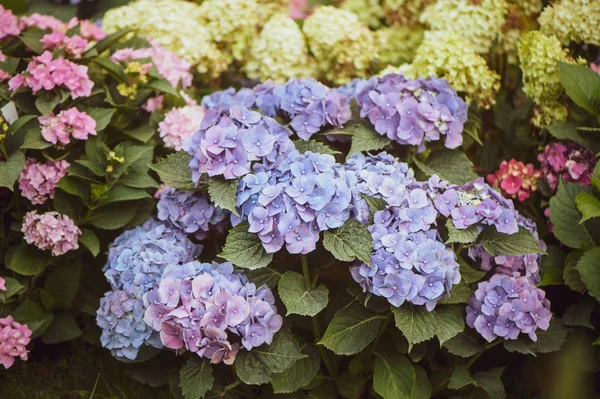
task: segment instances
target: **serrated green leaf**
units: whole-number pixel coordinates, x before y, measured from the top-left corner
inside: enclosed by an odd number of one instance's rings
[[[384,136],[379,135],[372,127],[368,127],[362,124],[358,124],[351,130],[352,134],[352,142],[347,157],[349,157],[353,154],[359,152],[372,151],[381,149],[391,143],[390,139]]]
[[[600,247],[595,247],[590,250],[585,252],[578,262],[575,268],[579,273],[581,280],[584,284],[590,295],[600,301]]]
[[[60,97],[52,93],[48,94],[41,94],[37,97],[35,101],[35,105],[38,110],[42,115],[47,117],[52,113],[54,109],[60,102]],[[52,97],[48,97],[49,94]]]
[[[465,358],[471,357],[484,349],[484,346],[476,339],[470,336],[463,332],[464,333],[460,333],[451,339],[445,342],[442,346],[448,350],[451,354]]]
[[[600,75],[593,71],[588,66],[577,65],[563,62],[559,62],[560,68],[560,80],[568,96],[578,105],[594,115],[600,115]]]
[[[47,295],[48,300],[44,301],[44,296],[42,299],[45,309],[51,310],[70,307],[79,289],[81,272],[81,265],[70,263],[72,264],[60,265],[53,269],[47,276],[44,285],[44,291]]]
[[[108,230],[115,230],[124,226],[134,219],[139,210],[139,203],[135,201],[128,201],[123,203],[122,203],[117,207],[110,205],[100,207],[91,211],[87,223],[98,228]]]
[[[195,189],[195,185],[192,180],[191,170],[189,168],[189,163],[191,159],[191,156],[185,152],[181,151],[170,155],[165,159],[155,164],[150,165],[151,169],[157,172],[162,182],[167,185],[176,189],[193,190]]]
[[[157,182],[147,173],[145,172],[131,171],[119,179],[120,183],[128,187],[135,188],[158,188],[159,186]]]
[[[595,148],[594,141],[587,137],[581,135],[577,130],[577,124],[571,121],[564,122],[548,126],[546,128],[551,135],[558,139],[563,140],[570,140],[574,142],[587,148]]]
[[[519,227],[519,232],[512,234],[506,234],[498,232],[494,226],[489,226],[481,232],[477,240],[490,255],[495,256],[504,256],[508,255],[515,256],[519,256],[529,254],[543,253],[538,241],[529,231],[522,227]]]
[[[81,229],[82,233],[79,238],[79,242],[80,242],[89,250],[91,254],[95,257],[99,254],[100,250],[100,243],[98,238],[94,231],[87,229]]]
[[[229,180],[213,177],[208,179],[208,191],[211,201],[216,205],[222,208],[230,211],[234,214],[239,216],[236,205],[238,181],[238,179],[233,180]]]
[[[438,301],[438,304],[463,304],[467,303],[472,296],[474,291],[467,283],[463,278],[459,283],[452,286],[451,291],[449,295],[445,295],[442,299]]]
[[[108,197],[102,200],[97,204],[100,206],[105,206],[112,203],[116,202],[120,202],[138,200],[147,198],[151,198],[145,189],[134,188],[122,185],[115,185],[108,192]]]
[[[22,151],[16,151],[9,155],[8,159],[4,162],[0,162],[0,187],[6,187],[12,191],[13,191],[14,185],[25,163],[25,157]]]
[[[373,217],[373,215],[377,212],[383,210],[388,206],[387,202],[383,199],[381,198],[377,198],[361,193],[361,196],[364,198],[368,205],[370,210],[370,220],[372,223]]]
[[[454,225],[450,217],[446,222],[446,226],[448,230],[448,239],[445,243],[458,243],[467,244],[475,242],[479,234],[478,228],[474,225],[469,227],[465,229],[457,229]]]
[[[37,338],[47,330],[54,318],[54,314],[45,310],[39,303],[27,299],[16,308],[12,313],[12,315],[16,321],[22,324],[26,324],[32,331],[32,339]]]
[[[265,364],[261,361],[259,356],[252,351],[242,351],[236,356],[235,363],[235,370],[238,377],[244,383],[250,385],[260,385],[268,383],[271,379],[269,370]]]
[[[180,382],[179,386],[182,390],[183,395],[185,399],[198,399],[203,398],[208,391],[213,388],[214,379],[212,375],[212,366],[208,359],[203,359],[191,357],[181,369],[179,373],[180,378]]]
[[[23,288],[19,281],[13,278],[9,277],[4,277],[4,282],[5,290],[0,290],[0,302],[4,303],[4,302]]]
[[[480,280],[485,276],[487,272],[473,269],[461,256],[457,256],[457,261],[460,267],[461,280],[468,284],[470,284],[474,282],[478,282]]]
[[[340,152],[331,148],[325,144],[319,141],[313,140],[307,140],[309,141],[301,140],[295,140],[294,144],[297,150],[302,154],[306,152],[310,152],[324,154],[335,155],[340,154]]]
[[[475,384],[475,380],[472,377],[467,367],[463,364],[457,364],[454,369],[448,383],[448,388],[456,390],[460,389],[466,386]]]
[[[248,232],[249,226],[248,222],[243,222],[234,227],[229,231],[223,251],[218,255],[239,267],[250,269],[250,270],[262,268],[270,264],[274,255],[266,252],[260,240],[256,234]]]
[[[424,306],[415,306],[409,303],[394,309],[393,310],[396,326],[403,334],[409,343],[409,347],[414,344],[426,341],[433,338],[436,333],[436,318],[435,314],[426,310]]]
[[[504,387],[499,374],[495,373],[487,372],[478,372],[473,375],[473,379],[475,380],[477,386],[481,388],[489,395],[491,399],[504,399],[506,395]]]
[[[588,298],[583,298],[578,302],[573,304],[567,309],[563,315],[562,320],[565,325],[574,327],[578,326],[586,327],[594,330],[594,326],[591,321],[591,316],[596,304],[594,301]]]
[[[588,193],[579,193],[575,199],[578,209],[583,215],[579,223],[582,223],[592,218],[600,217],[600,200]]]
[[[561,349],[566,339],[568,333],[570,329],[564,326],[558,318],[554,317],[550,320],[550,325],[547,331],[536,329],[537,341],[532,341],[527,335],[521,334],[517,340],[505,340],[503,343],[506,350],[510,352],[516,352],[536,356],[536,354],[540,354],[554,352]]]
[[[380,354],[376,354],[373,378],[373,388],[377,394],[381,395],[385,399],[397,399],[416,398],[412,395],[415,388],[417,377],[414,367],[406,357],[396,353],[386,353]]]
[[[373,341],[377,334],[385,316],[379,315],[354,302],[345,308],[338,311],[334,316],[322,338],[318,344],[323,345],[335,353],[341,355],[351,355],[362,351],[367,345]]]
[[[472,170],[472,163],[462,151],[456,150],[445,149],[432,152],[424,163],[413,157],[414,163],[428,176],[435,174],[442,179],[454,184],[461,185],[473,180],[477,177]]]
[[[273,373],[271,377],[271,382],[273,387],[274,393],[289,393],[294,392],[308,385],[313,379],[320,367],[321,363],[321,358],[318,350],[316,346],[312,344],[303,346],[302,351],[307,357],[297,360],[292,366],[282,373]]]
[[[561,180],[556,195],[550,199],[550,220],[553,225],[553,234],[564,244],[573,248],[579,248],[589,240],[588,236],[583,225],[573,222],[581,219],[581,214],[576,207],[575,198],[581,193],[591,193],[590,189],[584,186],[574,183],[566,182]]]
[[[91,108],[84,111],[96,121],[96,131],[99,132],[105,129],[111,121],[112,117],[117,110],[113,108]]]
[[[23,144],[21,146],[22,149],[45,149],[52,146],[53,144],[47,141],[42,137],[40,127],[35,127],[37,128],[28,129],[25,135]]]
[[[349,262],[357,259],[371,266],[371,260],[370,258],[373,246],[373,242],[371,234],[365,226],[356,220],[347,220],[344,225],[335,232],[325,231],[323,242],[324,247],[338,260]]]
[[[326,307],[328,302],[328,290],[323,284],[313,288],[307,286],[304,276],[298,273],[291,271],[287,271],[281,278],[279,282],[278,289],[279,295],[287,310],[287,315],[292,314],[296,314],[306,316],[314,316]]]
[[[464,331],[465,327],[464,318],[455,307],[447,306],[441,305],[443,306],[437,306],[434,311],[436,315],[437,322],[436,323],[436,335],[440,343],[440,346],[460,333]]]
[[[54,319],[46,331],[41,336],[43,342],[47,344],[54,344],[69,341],[82,335],[83,333],[75,320],[73,314],[69,311],[61,311],[54,314]]]
[[[31,276],[36,275],[44,271],[50,262],[50,254],[39,250],[35,247],[23,244],[24,245],[19,246],[11,258],[10,263],[6,266],[10,269],[24,276]]]

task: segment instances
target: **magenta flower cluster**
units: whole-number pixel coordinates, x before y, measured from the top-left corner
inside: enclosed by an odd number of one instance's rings
[[[158,131],[166,147],[172,148],[177,151],[182,150],[184,141],[193,136],[196,131],[200,128],[205,112],[203,106],[193,105],[186,105],[188,106],[174,108],[167,112],[164,118],[158,125]],[[148,103],[147,110],[155,110],[158,104]]]
[[[42,250],[50,250],[53,256],[58,256],[79,248],[78,239],[81,234],[80,230],[70,218],[66,215],[62,215],[54,211],[38,215],[35,210],[27,213],[24,218],[22,228],[26,242],[33,245]]]
[[[37,205],[44,204],[49,198],[53,199],[59,180],[67,174],[66,168],[71,165],[65,160],[55,161],[49,161],[42,163],[33,158],[28,158],[25,163],[24,167],[20,174],[18,179],[19,187],[23,196],[30,200],[32,204]]]
[[[418,146],[420,150],[424,150],[426,142],[438,140],[444,135],[444,145],[449,148],[456,148],[462,144],[462,131],[467,118],[467,105],[448,84],[447,80],[436,78],[420,78],[416,80],[406,79],[403,75],[393,74],[382,77],[374,77],[359,87],[360,91],[356,96],[357,103],[361,108],[360,117],[367,117],[379,134],[404,145],[413,145]]]
[[[28,357],[28,353],[26,346],[31,340],[32,332],[28,326],[16,322],[12,316],[8,316],[5,318],[0,318],[0,363],[7,369],[13,365],[16,357],[26,361]]]
[[[544,152],[538,155],[538,159],[541,164],[542,175],[552,191],[556,192],[561,179],[565,181],[572,182],[586,186],[590,186],[592,173],[597,160],[595,154],[590,150],[573,143],[564,141],[566,142],[554,142],[549,144],[545,147]]]
[[[84,112],[80,111],[76,108],[71,108],[63,110],[56,116],[52,114],[47,117],[40,116],[38,119],[41,125],[41,133],[43,138],[47,141],[57,145],[58,141],[62,144],[66,144],[70,143],[71,137],[81,140],[87,140],[89,135],[96,135],[96,121],[90,116]]]
[[[80,58],[86,49],[89,42],[78,35],[67,36],[65,32],[57,30],[43,36],[40,42],[44,45],[42,49],[45,50],[63,50],[67,53],[75,58]]]
[[[11,10],[6,9],[0,4],[0,40],[1,40],[7,37],[16,36],[20,34],[21,30],[19,26],[19,22],[17,17],[13,14]]]
[[[498,337],[508,340],[516,340],[521,333],[527,334],[533,341],[537,340],[536,329],[547,330],[552,314],[549,309],[551,303],[545,297],[545,292],[538,288],[525,277],[516,278],[511,276],[496,274],[490,280],[479,283],[478,289],[468,303],[466,321],[469,326],[476,329],[487,341],[491,342]]]
[[[241,343],[248,351],[265,343],[270,344],[274,334],[282,327],[282,317],[277,313],[272,292],[265,285],[258,288],[253,284],[249,283],[243,272],[235,271],[230,263],[201,263],[196,261],[176,267],[167,266],[158,287],[147,293],[144,297],[146,308],[143,320],[160,334],[161,343],[166,347],[179,351],[187,350],[201,357],[209,358],[213,363],[233,364],[241,345],[237,342],[231,343],[231,339],[237,336],[241,337]]]

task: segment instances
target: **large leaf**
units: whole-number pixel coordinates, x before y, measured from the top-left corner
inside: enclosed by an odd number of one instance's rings
[[[372,151],[381,149],[391,142],[389,138],[379,135],[372,127],[368,127],[362,124],[358,124],[353,128],[348,129],[352,132],[352,140],[351,147],[348,153],[348,157],[357,152]]]
[[[489,226],[481,232],[477,240],[478,243],[482,244],[485,250],[492,256],[518,256],[530,254],[543,253],[538,241],[526,228],[520,227],[518,232],[513,234],[506,234],[498,232],[494,226]]]
[[[419,392],[423,387],[417,386],[429,384],[429,381],[418,380],[417,374],[414,367],[406,357],[397,353],[384,353],[382,354],[376,354],[373,378],[373,387],[376,393],[380,395],[385,399],[413,399],[428,398]]]
[[[585,285],[590,295],[600,301],[600,247],[595,247],[584,253],[577,264],[576,269],[579,273],[581,280]]]
[[[571,121],[566,121],[561,123],[548,126],[546,128],[550,133],[554,137],[561,140],[570,140],[585,147],[590,148],[594,148],[597,146],[594,141],[586,135],[583,135],[578,132],[576,123]]]
[[[600,115],[600,75],[593,71],[587,66],[576,65],[562,62],[559,62],[560,68],[560,76],[561,82],[566,91],[567,95],[578,105],[594,115]]]
[[[532,341],[527,335],[521,334],[517,340],[504,340],[504,348],[510,352],[515,352],[532,355],[554,352],[561,349],[565,341],[570,329],[564,326],[560,320],[555,317],[551,320],[548,330],[544,331],[540,329],[536,329],[537,341]]]
[[[171,95],[175,97],[179,98],[179,94],[177,91],[169,81],[161,78],[162,79],[155,79],[151,81],[147,84],[143,86],[143,89],[155,90],[162,93]]]
[[[51,93],[49,94],[42,94],[38,95],[35,101],[35,105],[38,110],[42,115],[47,117],[53,112],[55,107],[60,103],[60,97]]]
[[[474,225],[469,227],[465,229],[458,229],[453,225],[452,219],[448,218],[446,222],[446,226],[448,230],[448,239],[445,243],[456,243],[467,244],[475,242],[479,234],[478,228]]]
[[[562,319],[563,323],[568,326],[580,326],[589,328],[594,329],[594,326],[591,321],[592,311],[593,313],[596,303],[596,302],[589,298],[583,298],[577,303],[572,304],[564,313]]]
[[[577,206],[579,210],[583,215],[580,221],[580,224],[589,219],[594,218],[600,217],[600,200],[592,195],[588,193],[579,193],[575,199]]]
[[[38,337],[46,331],[54,319],[54,314],[45,310],[39,303],[27,299],[22,303],[11,313],[17,322],[27,325],[32,331],[32,339]]]
[[[237,215],[238,215],[236,204],[238,181],[237,179],[233,180],[228,180],[214,177],[210,177],[208,183],[208,190],[211,201],[221,208],[226,209]]]
[[[138,200],[148,198],[150,198],[150,196],[145,189],[134,188],[122,185],[114,185],[110,190],[107,197],[98,203],[99,206],[104,206],[111,203],[118,202]]]
[[[370,257],[373,246],[373,242],[371,234],[364,225],[352,219],[345,222],[344,225],[335,232],[325,231],[324,236],[323,245],[336,259],[348,262],[357,259],[371,266],[371,261]]]
[[[258,355],[252,351],[242,351],[236,356],[235,363],[235,370],[237,375],[242,382],[249,385],[259,385],[268,383],[271,379],[270,375],[270,371],[267,366],[263,363]]]
[[[464,333],[460,333],[451,339],[443,343],[443,347],[447,349],[451,354],[466,358],[470,357],[476,354],[484,349],[484,346],[480,342],[480,341],[470,336],[463,332]]]
[[[42,336],[42,341],[47,344],[54,344],[72,340],[82,335],[83,333],[75,320],[73,314],[69,311],[61,311],[54,314],[54,318],[48,329],[46,330]]]
[[[88,223],[100,229],[115,230],[120,228],[126,225],[135,218],[139,210],[140,203],[137,201],[128,201],[121,203],[118,207],[111,205],[107,205],[94,209],[87,220]]]
[[[4,303],[4,302],[23,288],[23,285],[17,280],[13,278],[8,277],[4,277],[5,290],[0,290],[0,302]]]
[[[50,310],[64,308],[69,308],[76,295],[79,290],[80,282],[81,268],[79,264],[71,263],[72,264],[61,265],[53,269],[46,278],[43,289],[42,302],[46,309]]]
[[[566,182],[561,180],[556,195],[550,199],[550,220],[553,225],[553,234],[564,244],[573,248],[580,248],[589,238],[584,226],[578,223],[582,216],[576,206],[575,199],[580,193],[591,193],[590,189],[584,186],[574,183]]]
[[[98,132],[103,130],[107,127],[111,120],[113,115],[117,110],[113,108],[92,108],[90,109],[86,109],[86,113],[96,121],[96,131]]]
[[[10,269],[24,276],[32,276],[43,272],[50,262],[50,254],[47,252],[43,252],[32,246],[23,244],[17,248],[17,249],[11,258],[7,266]]]
[[[29,28],[22,33],[19,38],[26,46],[32,50],[37,54],[41,54],[43,46],[43,43],[40,41],[47,32],[40,29],[34,28]]]
[[[317,287],[308,287],[305,278],[301,274],[291,271],[287,271],[281,278],[279,282],[278,289],[279,295],[287,310],[287,314],[295,314],[307,316],[314,316],[326,307],[328,300],[328,290],[325,286],[321,285]]]
[[[434,174],[438,175],[441,179],[456,184],[461,185],[473,180],[477,177],[472,170],[472,163],[462,151],[456,150],[445,149],[432,152],[425,162],[420,161],[414,157],[413,162],[426,174],[430,176]]]
[[[129,29],[122,29],[124,30],[119,30],[107,36],[103,39],[97,42],[93,48],[97,51],[98,54],[102,54],[106,50],[126,35],[132,31]]]
[[[456,365],[448,383],[448,388],[456,390],[460,389],[466,386],[475,384],[475,380],[472,377],[467,367],[463,364],[459,364]]]
[[[271,378],[273,389],[275,393],[289,393],[294,392],[308,385],[313,379],[320,367],[321,363],[321,358],[318,350],[316,346],[311,344],[307,344],[302,349],[302,351],[307,357],[297,360],[292,366],[282,373],[276,373],[272,374]]]
[[[25,161],[25,157],[22,151],[16,151],[9,155],[8,159],[4,162],[0,162],[0,187],[6,187],[13,191],[14,184],[18,178],[20,173],[23,168]]]
[[[182,151],[170,155],[165,159],[155,164],[150,165],[150,168],[157,172],[162,182],[171,187],[179,189],[186,189],[191,190],[195,189],[195,185],[192,180],[191,170],[189,168],[189,163],[191,159],[190,155]]]
[[[410,304],[406,304],[393,310],[396,325],[406,338],[410,348],[414,344],[426,341],[437,335],[441,345],[456,336],[464,330],[464,322],[462,317],[453,307],[447,306],[438,306],[434,311],[429,311],[423,306],[417,306]]]
[[[504,399],[506,395],[505,392],[504,386],[500,378],[501,373],[487,372],[479,372],[472,375],[475,381],[477,386],[481,388],[488,394],[491,399]]]
[[[347,307],[336,312],[333,318],[319,343],[339,355],[351,355],[362,351],[367,345],[373,341],[377,334],[385,317],[377,314],[356,303],[352,303]]]
[[[256,234],[248,232],[249,226],[248,222],[243,222],[234,227],[229,231],[223,251],[218,255],[239,267],[250,269],[258,269],[266,266],[272,262],[273,254],[266,252],[260,240]]]
[[[195,357],[191,357],[181,369],[179,373],[180,378],[180,382],[179,386],[182,390],[183,395],[185,399],[200,399],[212,388],[214,380],[212,373],[212,366],[208,359],[202,359]]]

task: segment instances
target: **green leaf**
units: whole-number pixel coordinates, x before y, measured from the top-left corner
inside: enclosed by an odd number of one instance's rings
[[[594,326],[591,321],[591,316],[596,304],[593,300],[583,298],[577,303],[572,304],[564,313],[562,319],[563,323],[568,326],[580,326],[589,328],[594,329]]]
[[[436,326],[436,335],[440,343],[440,346],[464,331],[465,327],[464,318],[455,307],[447,306],[440,306],[438,305],[434,311],[437,319]]]
[[[97,57],[92,59],[92,62],[96,64],[106,71],[118,81],[121,83],[126,83],[128,79],[127,75],[124,70],[121,66],[113,62],[109,59],[104,57]]]
[[[470,336],[463,332],[464,333],[460,333],[451,339],[443,343],[443,347],[447,349],[451,354],[465,358],[471,357],[484,349],[484,346],[476,339]]]
[[[575,199],[578,209],[583,215],[579,223],[583,223],[583,222],[592,218],[600,217],[600,200],[588,193],[579,193]]]
[[[162,93],[171,95],[177,98],[181,97],[177,91],[170,82],[165,79],[155,79],[143,86],[143,89],[148,89],[157,91]]]
[[[585,285],[590,295],[600,301],[600,247],[595,247],[584,253],[575,267],[575,268],[579,273],[581,280]]]
[[[593,171],[592,177],[592,181],[593,185],[596,189],[596,190],[600,191],[600,162],[598,162],[595,167]]]
[[[32,339],[36,338],[46,331],[54,319],[54,314],[45,310],[39,303],[26,299],[19,307],[12,312],[12,315],[16,321],[22,324],[26,324],[32,331]]]
[[[600,115],[600,75],[593,71],[587,66],[576,65],[562,62],[559,62],[560,68],[560,76],[561,82],[566,91],[567,95],[578,105],[594,115]]]
[[[379,211],[383,210],[388,206],[387,202],[383,199],[381,198],[377,198],[361,193],[361,196],[364,198],[368,205],[370,210],[371,216],[370,221],[372,221],[372,218],[375,213]]]
[[[271,379],[274,393],[289,393],[294,392],[308,385],[313,379],[320,367],[321,363],[321,358],[318,350],[316,346],[312,344],[307,344],[302,349],[302,351],[307,357],[297,360],[292,366],[282,373],[276,373],[272,374]]]
[[[157,172],[162,182],[173,188],[193,190],[195,189],[195,185],[192,180],[192,176],[191,171],[188,167],[191,159],[191,156],[185,152],[181,151],[172,154],[162,161],[158,163],[150,165],[151,169]]]
[[[213,177],[208,178],[208,191],[211,201],[216,205],[224,209],[226,209],[239,216],[236,205],[238,181],[237,179],[233,180],[229,180]]]
[[[91,48],[97,50],[98,54],[102,54],[106,50],[126,35],[131,32],[131,29],[123,29],[115,32],[107,36],[103,39],[97,42],[95,46]]]
[[[8,277],[4,277],[5,283],[5,290],[0,290],[0,302],[4,303],[4,302],[24,287],[20,284],[18,280]]]
[[[505,392],[504,386],[500,378],[500,374],[489,372],[478,372],[473,375],[473,379],[475,380],[477,386],[481,388],[489,395],[491,399],[504,399],[506,395]]]
[[[335,382],[336,382],[337,393],[345,398],[350,399],[360,399],[365,389],[365,379],[359,375],[348,372],[344,372],[339,375]]]
[[[266,252],[260,240],[256,234],[248,232],[249,226],[248,222],[243,222],[234,227],[229,231],[223,251],[219,256],[236,265],[236,266],[252,270],[261,268],[270,264],[274,255]]]
[[[436,333],[436,325],[437,319],[435,314],[426,310],[424,306],[415,306],[411,304],[406,304],[393,310],[396,326],[403,334],[409,343],[409,348],[414,344],[426,341],[433,338]]]
[[[506,234],[498,232],[494,226],[489,226],[482,231],[477,240],[490,255],[495,256],[507,256],[505,255],[519,256],[529,254],[544,253],[540,247],[539,243],[531,233],[523,227],[519,227],[519,232],[512,234]]]
[[[268,383],[270,380],[270,371],[267,366],[263,363],[258,355],[252,351],[247,351],[243,350],[237,355],[234,363],[237,376],[242,382],[248,385],[259,385]]]
[[[338,355],[351,355],[362,351],[367,345],[373,341],[377,334],[385,317],[377,314],[354,302],[347,307],[336,312],[322,338],[318,344],[323,345]]]
[[[448,230],[448,239],[445,243],[458,243],[467,244],[475,242],[479,234],[478,228],[474,225],[469,227],[465,229],[457,229],[454,225],[450,217],[446,222],[446,226]]]
[[[79,289],[81,272],[81,268],[79,264],[72,264],[61,265],[55,268],[48,275],[44,284],[44,288],[45,296],[42,296],[42,302],[45,308],[51,310],[70,307]]]
[[[138,200],[147,198],[151,198],[149,194],[143,189],[133,188],[122,185],[114,185],[110,190],[106,199],[101,200],[98,204],[100,206],[104,206],[111,203],[118,202]]]
[[[198,399],[203,398],[208,391],[213,387],[214,379],[212,375],[212,366],[208,359],[202,359],[195,357],[191,357],[181,369],[179,373],[180,377],[180,382],[179,386],[182,390],[185,399]]]
[[[61,311],[56,313],[55,314],[52,323],[42,336],[42,341],[47,344],[54,344],[72,340],[82,335],[83,333],[75,320],[73,314],[69,311]]]
[[[487,271],[481,271],[473,269],[461,256],[457,256],[457,261],[460,267],[461,280],[468,284],[479,281],[486,275]]]
[[[9,136],[15,134],[22,128],[26,125],[32,120],[37,118],[37,115],[25,115],[20,117],[11,124],[10,124],[9,128],[6,132],[6,135]]]
[[[391,143],[390,139],[384,136],[379,135],[372,127],[368,127],[362,124],[359,124],[351,130],[352,134],[352,140],[351,147],[348,153],[347,157],[349,157],[355,153],[360,152],[379,150]]]
[[[96,121],[96,131],[99,132],[105,129],[111,121],[112,117],[117,110],[113,108],[91,108],[84,111]]]
[[[37,54],[41,54],[43,46],[43,43],[40,41],[47,32],[40,29],[34,28],[30,28],[24,31],[23,31],[19,38],[26,46],[32,50]]]
[[[124,226],[136,217],[136,215],[139,210],[139,203],[135,201],[120,203],[118,207],[110,205],[100,207],[91,211],[86,223],[88,223],[95,227],[107,230],[115,230]]]
[[[570,140],[574,142],[587,148],[595,148],[595,144],[594,141],[587,137],[580,134],[577,130],[577,124],[571,121],[567,121],[561,123],[548,126],[546,128],[550,133],[554,137],[561,140]]]
[[[357,259],[371,266],[371,254],[373,246],[373,241],[371,235],[366,226],[355,220],[348,220],[336,232],[326,231],[324,233],[323,245],[336,259],[347,262]]]
[[[582,253],[581,251],[573,251],[568,254],[565,260],[565,267],[563,273],[563,278],[567,286],[572,290],[576,292],[583,292],[586,288],[584,283],[581,281],[581,277],[578,271],[575,267],[581,257]]]
[[[54,109],[60,102],[60,97],[51,93],[49,94],[41,94],[36,98],[35,103],[36,107],[42,115],[47,117],[52,113]],[[52,97],[48,98],[48,96],[49,95]]]
[[[128,187],[137,188],[158,188],[159,186],[157,182],[147,173],[145,172],[131,171],[119,179],[120,183]]]
[[[448,383],[448,388],[451,389],[457,390],[467,386],[475,384],[475,380],[472,377],[467,367],[463,364],[457,364],[455,367]]]
[[[81,229],[82,233],[79,238],[79,242],[80,242],[89,250],[91,254],[95,257],[99,254],[100,250],[100,243],[98,238],[94,231],[87,229]]]
[[[459,283],[452,286],[451,291],[448,295],[444,296],[437,304],[466,304],[472,296],[475,291],[467,284],[463,278]]]
[[[155,134],[156,130],[153,126],[149,125],[143,125],[137,128],[129,130],[124,130],[124,133],[129,136],[145,144]]]
[[[560,320],[556,317],[553,317],[550,322],[550,326],[546,332],[540,329],[536,329],[537,341],[532,341],[528,336],[521,334],[517,340],[505,340],[503,343],[506,350],[510,352],[516,352],[524,354],[536,356],[536,354],[551,353],[561,349],[566,339],[568,333],[570,329],[564,326]]]
[[[49,147],[52,147],[52,143],[46,141],[41,134],[41,130],[38,126],[37,128],[28,129],[24,137],[24,141],[20,148],[25,149],[45,149]]]
[[[39,250],[32,246],[23,244],[17,248],[17,249],[11,258],[7,267],[12,270],[24,276],[31,276],[36,275],[44,271],[50,262],[50,254]]]
[[[67,176],[63,176],[58,183],[58,187],[67,193],[82,198],[85,203],[89,202],[91,193],[89,184],[82,181],[73,177]]]
[[[373,388],[377,394],[381,395],[385,399],[394,399],[417,398],[413,394],[417,380],[415,369],[408,359],[404,356],[397,353],[385,353],[381,354],[377,353],[375,360],[373,379]]]
[[[314,288],[308,287],[304,277],[300,274],[292,271],[287,271],[281,278],[279,282],[278,289],[279,295],[287,310],[287,315],[296,314],[306,316],[314,316],[326,307],[328,302],[328,289],[322,285]]]
[[[308,151],[310,152],[324,154],[335,155],[340,154],[340,151],[334,150],[330,147],[320,141],[312,140],[304,141],[306,140],[295,140],[294,144],[297,150],[302,154]]]
[[[250,281],[258,287],[265,285],[271,289],[273,289],[277,286],[282,275],[273,269],[268,267],[264,267],[259,269],[253,270],[247,270],[246,275]]]
[[[6,187],[12,191],[15,183],[20,173],[23,168],[25,161],[25,157],[22,151],[16,151],[9,155],[8,159],[4,162],[0,162],[0,187]]]
[[[424,163],[413,157],[414,162],[427,176],[437,175],[442,179],[454,184],[461,185],[473,180],[477,177],[472,170],[472,163],[462,151],[456,150],[445,149],[432,152]]]

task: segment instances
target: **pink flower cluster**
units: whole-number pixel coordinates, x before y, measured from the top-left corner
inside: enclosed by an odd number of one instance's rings
[[[41,134],[45,140],[54,144],[58,142],[64,144],[68,144],[71,137],[81,140],[87,140],[88,135],[96,135],[96,121],[84,112],[79,111],[76,107],[61,111],[57,116],[51,115],[48,117],[38,117],[41,124]]]
[[[21,30],[29,27],[33,27],[44,30],[52,30],[52,31],[61,29],[66,30],[76,25],[71,26],[66,24],[62,21],[56,18],[49,15],[43,15],[38,13],[34,13],[34,14],[26,16],[21,17],[19,23]]]
[[[150,58],[156,67],[160,76],[168,81],[176,88],[180,80],[183,88],[187,88],[191,86],[192,82],[192,75],[190,71],[192,65],[156,42],[150,41],[152,48],[143,48],[139,49],[127,48],[116,51],[110,58],[115,63],[120,62],[125,63],[132,60],[137,60],[146,58]],[[152,65],[149,63],[142,65],[142,74],[147,74]]]
[[[538,159],[541,164],[542,173],[552,192],[556,192],[561,178],[566,181],[577,183],[581,185],[590,186],[592,173],[597,160],[593,152],[574,143],[570,142],[555,142],[547,145],[542,153],[538,154]]]
[[[204,107],[196,105],[189,105],[178,108],[174,108],[166,114],[164,120],[159,123],[159,133],[166,146],[174,149],[178,151],[182,149],[182,145],[184,140],[192,136],[199,128],[204,116]]]
[[[80,230],[68,216],[59,214],[58,212],[47,212],[39,216],[35,210],[27,213],[24,218],[22,229],[27,243],[32,244],[42,250],[51,250],[53,256],[58,256],[70,251],[78,248],[78,238],[81,234]]]
[[[0,40],[10,36],[18,36],[20,33],[21,29],[20,29],[17,17],[13,14],[11,10],[7,10],[0,4]]]
[[[92,41],[98,41],[104,39],[107,35],[105,31],[92,22],[88,20],[80,20],[80,36],[87,40]]]
[[[6,291],[6,287],[5,284],[6,282],[4,278],[0,277],[0,291]]]
[[[10,78],[10,74],[9,73],[5,71],[0,69],[0,81]],[[0,50],[0,62],[2,62],[6,61],[6,57],[3,53],[1,49]]]
[[[33,158],[28,158],[20,175],[18,180],[19,186],[23,196],[29,199],[33,204],[37,205],[45,203],[48,198],[53,199],[56,187],[60,179],[67,174],[66,168],[71,165],[67,161],[63,160],[59,161],[50,161],[42,163]]]
[[[0,318],[0,363],[7,369],[13,365],[16,357],[18,357],[22,360],[27,360],[28,356],[28,351],[26,350],[26,346],[31,340],[32,332],[28,326],[15,322],[13,316],[9,316],[5,318]]]
[[[293,19],[303,20],[307,18],[312,12],[312,8],[307,0],[289,0],[289,17]]]
[[[76,64],[63,58],[52,59],[52,52],[46,51],[41,55],[34,58],[28,65],[26,71],[16,75],[9,80],[9,90],[14,91],[21,87],[26,86],[31,88],[34,95],[41,90],[51,90],[58,86],[64,86],[71,91],[71,96],[74,100],[79,97],[86,97],[90,95],[94,84],[87,75],[88,67]]]
[[[39,41],[44,44],[43,49],[44,50],[64,49],[69,54],[76,58],[81,57],[89,42],[78,35],[68,36],[63,32],[57,30],[43,36],[43,38]]]
[[[537,181],[541,176],[541,171],[535,169],[533,163],[525,164],[512,158],[509,162],[503,160],[498,170],[493,174],[488,174],[487,179],[489,184],[500,188],[503,194],[510,196],[512,198],[518,198],[519,201],[524,201],[530,197],[531,193],[537,191]]]

